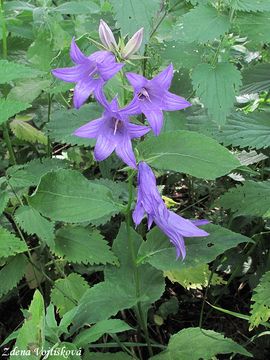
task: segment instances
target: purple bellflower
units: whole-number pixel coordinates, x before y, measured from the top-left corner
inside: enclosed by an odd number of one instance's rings
[[[181,255],[184,260],[186,253],[184,239],[186,237],[195,237],[208,236],[209,234],[205,231],[197,227],[197,226],[209,223],[207,220],[196,220],[192,221],[184,218],[167,209],[167,208],[160,195],[156,186],[156,180],[153,172],[149,166],[144,162],[140,162],[138,166],[138,186],[137,203],[133,213],[133,220],[137,227],[140,224],[146,212],[148,216],[148,228],[150,228],[153,222],[166,234],[176,249],[177,258]]]
[[[117,98],[114,98],[111,103],[108,103],[101,88],[96,94],[98,101],[104,106],[105,110],[101,118],[94,120],[79,128],[74,133],[74,135],[86,138],[95,138],[97,139],[94,151],[95,158],[97,161],[101,161],[107,158],[115,150],[116,153],[128,166],[137,169],[135,156],[133,152],[131,140],[134,138],[138,138],[150,131],[150,127],[130,123],[128,116],[134,114],[134,109],[132,108],[132,104],[122,109],[119,109]]]
[[[137,105],[138,113],[142,112],[146,117],[155,135],[160,133],[163,123],[163,111],[174,111],[183,109],[192,105],[183,98],[168,91],[171,85],[173,74],[173,66],[171,63],[169,66],[151,80],[149,80],[141,75],[133,73],[126,73],[127,78],[134,90],[134,99]]]
[[[87,57],[81,52],[73,37],[70,50],[70,56],[75,65],[72,67],[53,69],[52,72],[54,76],[64,81],[76,83],[73,100],[75,108],[80,108],[90,95],[95,93],[98,88],[111,78],[122,68],[124,64],[117,63],[113,54],[108,51],[98,51]]]

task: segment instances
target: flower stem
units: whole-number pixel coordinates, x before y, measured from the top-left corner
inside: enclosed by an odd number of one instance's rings
[[[141,289],[140,281],[140,277],[134,246],[131,236],[131,231],[130,233],[131,225],[131,207],[133,199],[132,182],[134,174],[130,169],[128,172],[128,187],[129,195],[128,202],[126,210],[126,221],[127,233],[128,243],[132,259],[133,268],[134,272],[135,287],[136,291],[136,298],[139,299],[141,295],[140,287]],[[148,346],[149,355],[153,357],[153,352],[149,336],[147,324],[140,301],[138,301],[135,311],[140,326],[143,331],[146,342]]]
[[[0,18],[2,25],[2,46],[3,58],[7,60],[7,32],[5,16],[4,11],[4,0],[0,0]],[[2,124],[3,132],[3,137],[7,147],[9,153],[10,159],[10,161],[12,165],[16,164],[16,160],[11,141],[9,134],[8,124],[4,123]]]

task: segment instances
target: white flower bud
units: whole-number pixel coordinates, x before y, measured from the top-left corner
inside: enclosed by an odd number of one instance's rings
[[[108,50],[113,50],[111,49],[117,48],[116,40],[115,39],[111,29],[110,28],[107,24],[106,22],[101,19],[100,21],[99,30],[99,36],[102,43]]]
[[[132,55],[138,51],[142,43],[143,37],[143,33],[144,29],[142,28],[136,32],[128,42],[125,46],[122,52],[122,54],[123,58],[127,59],[128,58]]]

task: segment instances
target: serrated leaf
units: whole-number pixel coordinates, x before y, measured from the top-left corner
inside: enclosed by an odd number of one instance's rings
[[[21,280],[24,276],[27,264],[27,258],[22,254],[18,254],[10,259],[10,260],[0,271],[0,298],[5,295],[16,286]]]
[[[82,227],[76,227],[68,226],[59,229],[56,233],[56,237],[55,242],[56,243],[55,250],[56,254],[63,257],[67,260],[74,263],[95,264],[107,264],[105,263],[115,264],[118,262],[116,257],[111,251],[107,243],[103,238],[101,234],[96,230],[92,231]]]
[[[51,172],[42,177],[40,184],[35,192],[29,199],[29,204],[37,210],[44,216],[56,221],[62,221],[74,223],[78,223],[98,219],[106,215],[112,215],[118,213],[121,209],[120,204],[114,202],[110,189],[104,186],[88,180],[79,172],[71,170],[57,170],[59,171]]]
[[[216,142],[215,140],[195,132],[181,130],[162,134],[158,137],[152,137],[139,144],[138,149],[142,158],[156,168],[162,170],[170,170],[189,174],[198,178],[213,179],[224,175],[228,173],[239,166],[240,162],[225,148]]]
[[[220,12],[212,6],[208,5],[199,5],[185,14],[178,25],[180,28],[180,34],[182,39],[187,42],[193,42],[206,43],[210,41],[214,40],[218,38],[222,35],[229,31],[230,25],[229,17]],[[201,26],[197,27],[198,22]]]
[[[36,360],[37,358],[34,352],[30,353],[29,349],[39,349],[37,350],[43,349],[45,341],[44,331],[45,325],[45,314],[44,301],[42,296],[40,292],[36,290],[28,311],[29,314],[25,320],[23,326],[20,328],[15,345],[14,344],[14,349],[18,349],[22,352],[27,352],[28,350],[27,357],[28,360]],[[9,359],[17,359],[19,354],[15,354],[11,355]]]
[[[228,1],[228,5],[230,6],[235,10],[250,12],[259,12],[270,11],[270,4],[268,0],[226,0]]]
[[[54,12],[58,12],[61,14],[74,15],[78,15],[82,14],[83,15],[87,13],[93,14],[101,12],[100,11],[100,7],[94,2],[90,0],[78,0],[76,1],[71,1],[63,3],[56,7],[51,9]]]
[[[249,14],[242,12],[237,15],[235,22],[236,31],[241,35],[246,37],[252,42],[256,44],[270,42],[269,22],[270,20],[270,12],[259,13]],[[256,29],[256,31],[253,30]]]
[[[58,142],[65,143],[73,145],[78,145],[91,146],[96,142],[93,139],[81,138],[77,136],[73,135],[74,131],[78,128],[90,121],[100,117],[101,113],[101,108],[96,104],[92,103],[87,105],[82,106],[79,110],[75,109],[67,110],[60,110],[52,113],[50,122],[46,126],[49,136],[54,140]]]
[[[46,135],[41,131],[37,129],[25,121],[15,119],[10,123],[10,127],[13,133],[18,139],[27,141],[33,143],[37,143],[35,142],[45,145],[47,145],[48,141],[48,139]]]
[[[236,187],[231,189],[220,198],[219,203],[226,209],[231,209],[235,213],[234,216],[257,216],[266,218],[270,218],[270,181],[258,182],[249,180],[244,182],[244,185],[239,185]]]
[[[27,245],[13,234],[9,232],[9,231],[2,227],[0,227],[0,258],[5,258],[27,251]]]
[[[43,74],[43,72],[21,64],[5,60],[0,60],[0,84],[4,84],[18,79],[33,78]]]
[[[25,110],[30,107],[31,107],[31,105],[26,103],[8,99],[0,99],[0,124],[4,123],[5,122],[10,118],[19,113]]]
[[[110,334],[110,333],[114,334],[125,331],[131,330],[132,328],[127,324],[123,321],[118,319],[107,319],[109,320],[104,320],[99,322],[94,325],[89,329],[83,330],[77,335],[73,342],[78,348],[85,347],[89,344],[94,342],[96,341],[105,334]]]
[[[221,125],[225,124],[226,118],[230,113],[234,103],[236,94],[237,94],[241,83],[241,74],[231,63],[218,63],[214,68],[209,64],[200,64],[193,70],[192,79],[193,85],[197,95],[202,101],[206,107],[209,115],[212,119],[214,121]]]
[[[270,299],[269,295],[270,291],[270,270],[262,276],[258,285],[253,291],[253,294],[251,300],[253,303],[251,306],[250,329],[252,329],[257,326],[259,326],[263,322],[267,322],[270,317]]]
[[[263,91],[268,91],[270,88],[270,64],[268,63],[265,63],[261,64],[257,64],[247,69],[243,72],[243,86],[241,89],[241,93],[244,94],[259,93]]]
[[[30,80],[25,80],[22,82],[18,83],[13,87],[9,93],[7,98],[8,100],[23,101],[27,103],[31,103],[40,95],[42,91],[45,91],[49,86],[51,81],[47,80],[38,79],[32,80],[34,79],[28,79]]]
[[[81,299],[84,294],[89,288],[87,283],[82,276],[76,273],[70,273],[67,277],[63,279],[59,279],[55,281],[55,285],[51,292],[51,301],[57,308],[61,317],[66,313],[75,307],[77,302]]]
[[[202,289],[207,286],[211,273],[207,264],[201,264],[194,267],[188,268],[184,268],[181,270],[164,271],[164,275],[168,277],[171,282],[176,282],[178,283],[187,289]],[[211,285],[221,285],[227,283],[220,277],[214,273],[211,280]]]
[[[23,231],[30,235],[35,234],[51,248],[54,249],[54,224],[43,217],[36,210],[30,206],[22,206],[17,209],[15,213],[15,217],[16,221]]]
[[[229,338],[226,338],[221,334],[214,331],[193,327],[195,328],[186,328],[171,337],[169,341],[168,348],[162,353],[150,358],[152,360],[195,360],[202,359],[207,360],[212,358],[218,354],[222,354],[237,353],[248,357],[252,357],[252,354],[245,350],[246,349]],[[189,345],[192,338],[197,340],[192,342],[192,346]]]
[[[185,260],[177,260],[175,256],[175,249],[166,236],[156,227],[149,232],[147,236],[147,241],[142,244],[139,250],[137,260],[138,263],[142,263],[147,262],[158,269],[165,271],[180,270],[198,266],[212,261],[219,255],[231,248],[235,247],[240,243],[253,241],[251,239],[238,233],[233,232],[227,229],[217,225],[210,224],[201,227],[210,234],[206,237],[190,238],[185,239],[186,250],[187,254]]]

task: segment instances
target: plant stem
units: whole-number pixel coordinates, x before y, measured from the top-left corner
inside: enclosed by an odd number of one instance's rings
[[[2,124],[3,130],[3,137],[7,147],[9,154],[10,158],[10,162],[12,165],[16,164],[16,158],[13,149],[11,141],[9,134],[9,132],[8,125],[5,123]]]
[[[126,219],[127,235],[129,247],[132,259],[134,274],[135,285],[136,293],[136,298],[139,299],[140,297],[140,276],[137,262],[136,261],[136,256],[135,251],[131,237],[130,228],[131,230],[131,207],[133,199],[132,182],[134,174],[129,169],[128,174],[128,185],[129,195],[128,202],[126,210]],[[144,333],[145,339],[148,346],[149,355],[153,357],[153,352],[149,336],[146,320],[144,316],[142,307],[140,301],[138,301],[136,310],[136,314],[139,323]]]

